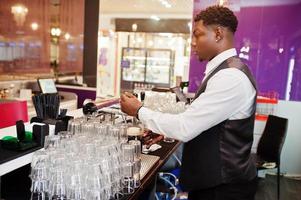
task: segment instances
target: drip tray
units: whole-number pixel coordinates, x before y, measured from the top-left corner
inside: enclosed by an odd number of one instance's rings
[[[144,177],[157,162],[159,161],[160,157],[156,156],[150,155],[141,154],[141,163],[140,178],[143,179]]]

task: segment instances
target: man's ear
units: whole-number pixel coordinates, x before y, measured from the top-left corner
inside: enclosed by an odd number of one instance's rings
[[[219,26],[216,26],[215,29],[215,36],[216,42],[220,42],[219,41],[224,38],[224,31],[223,27]]]

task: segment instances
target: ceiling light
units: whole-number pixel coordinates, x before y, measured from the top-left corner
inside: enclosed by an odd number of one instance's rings
[[[219,0],[218,3],[220,6],[228,6],[229,5],[229,1],[227,0]]]
[[[51,34],[52,36],[56,36],[56,37],[60,36],[61,32],[60,28],[51,28]]]
[[[69,33],[66,33],[64,36],[66,40],[69,40],[71,36]]]
[[[35,22],[34,21],[31,25],[32,30],[34,30],[34,31],[38,29],[38,24]]]
[[[154,20],[159,21],[160,19],[158,16],[154,15],[153,14],[150,18]]]
[[[191,22],[187,22],[189,23],[187,24],[191,33],[192,30],[192,23]]]
[[[172,6],[168,1],[164,0],[159,0],[160,3],[167,8],[171,8]]]
[[[11,12],[14,16],[14,20],[16,21],[18,27],[19,26],[23,26],[23,25],[25,21],[26,16],[28,12],[28,8],[23,5],[19,4],[15,5],[14,4],[11,8]]]
[[[161,3],[166,7],[171,7],[171,6],[168,2],[165,1]]]
[[[138,31],[137,30],[138,25],[135,23],[133,24],[132,25],[132,31],[134,32]]]

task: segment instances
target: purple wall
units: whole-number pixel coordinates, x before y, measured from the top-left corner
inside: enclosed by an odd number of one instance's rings
[[[284,5],[262,6],[242,7],[235,13],[239,21],[238,30],[236,33],[236,49],[244,61],[251,69],[257,81],[259,92],[266,92],[275,91],[279,93],[279,99],[285,99],[287,88],[287,81],[291,82],[291,87],[289,90],[290,100],[301,101],[301,11],[301,0],[298,4]],[[189,77],[190,83],[189,92],[195,92],[202,78],[206,63],[201,63],[192,55],[190,63],[190,72]],[[210,1],[194,0],[194,14],[198,13],[198,11],[211,4],[215,4],[216,1]],[[290,79],[288,78],[289,64],[295,60],[295,64],[291,66],[292,71]],[[243,50],[249,47],[249,51]]]

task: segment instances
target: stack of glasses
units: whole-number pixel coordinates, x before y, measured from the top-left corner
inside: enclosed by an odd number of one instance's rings
[[[161,112],[166,113],[176,114],[184,112],[186,108],[185,106],[185,102],[177,102],[175,93],[166,92],[168,93],[161,92],[148,91],[145,95],[144,106],[152,110]]]
[[[96,120],[90,120],[88,121],[75,119],[69,122],[68,131],[61,131],[58,135],[46,136],[44,149],[35,152],[31,165],[32,169],[31,173],[32,185],[31,189],[32,193],[31,199],[48,200],[48,199],[57,200],[83,200],[120,199],[125,195],[133,193],[135,188],[140,186],[140,179],[141,157],[140,158],[141,145],[138,140],[127,143],[127,125],[123,124],[119,125],[113,125],[110,123],[101,123]]]
[[[180,102],[182,101],[177,102],[175,93],[166,92],[161,92],[148,91],[146,94],[144,102],[144,107],[148,108],[154,111],[157,111],[165,113],[173,114],[177,114],[185,112],[186,108],[185,102]],[[166,137],[165,136],[163,142],[171,143],[175,142],[175,139]]]

